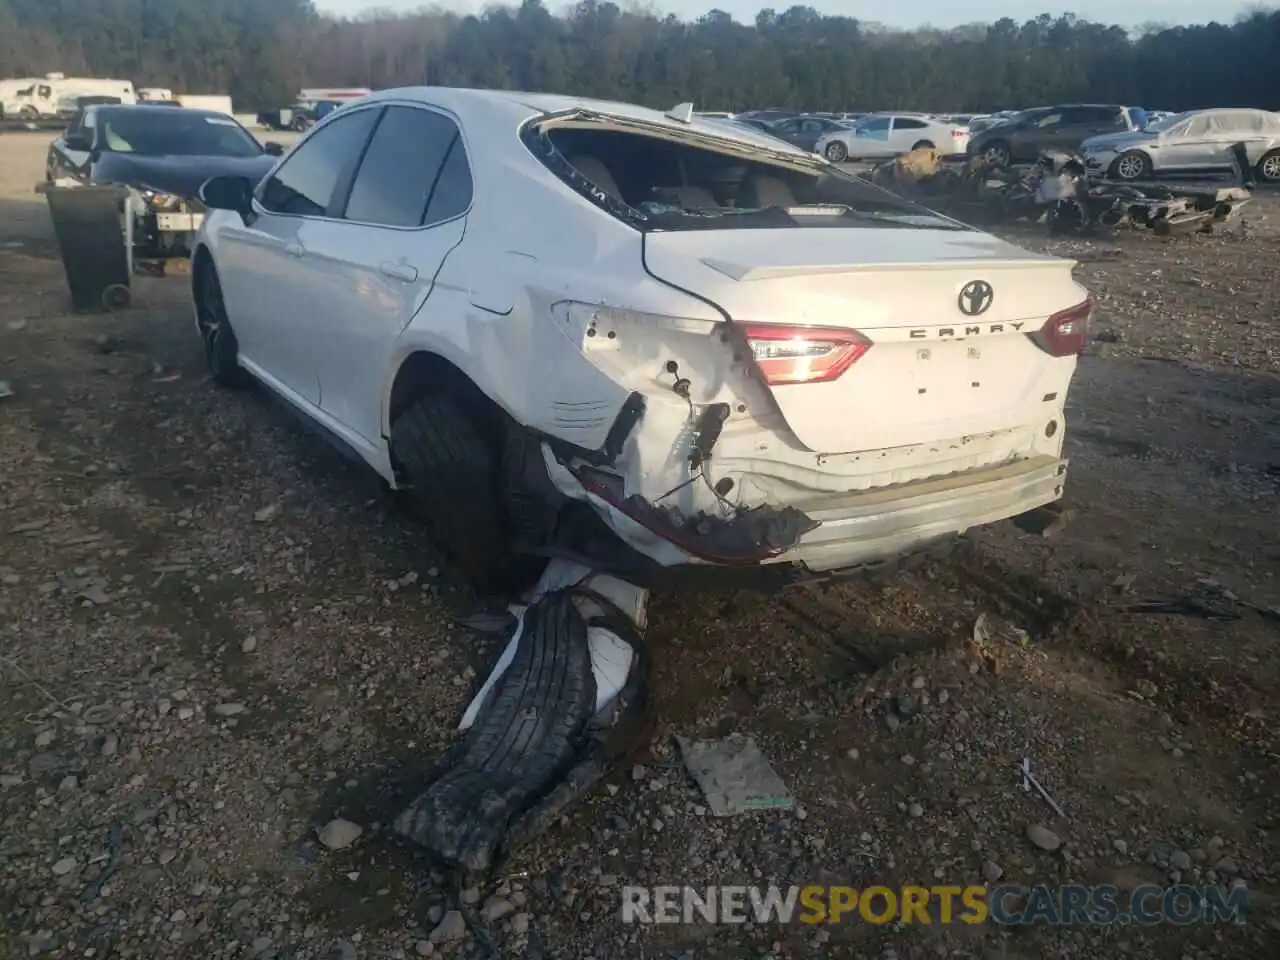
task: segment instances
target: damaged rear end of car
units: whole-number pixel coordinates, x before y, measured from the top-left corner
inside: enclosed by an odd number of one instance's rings
[[[722,138],[708,131],[579,110],[529,123],[521,134],[526,145],[555,175],[641,235],[644,275],[710,308],[694,316],[659,315],[570,297],[549,305],[559,331],[592,367],[626,394],[602,457],[556,441],[543,445],[547,474],[561,496],[590,504],[622,542],[664,569],[692,563],[739,567],[789,561],[816,573],[874,563],[984,524],[1016,516],[1060,499],[1065,479],[1063,408],[1077,357],[1084,349],[1091,304],[1072,276],[1072,262],[1030,253],[923,209],[798,152]]]
[[[432,303],[405,330],[400,349],[431,352],[412,385],[402,362],[383,414],[388,431],[416,389],[446,390],[460,404],[471,394],[498,473],[500,509],[515,553],[570,559],[640,584],[712,568],[769,568],[784,576],[829,573],[878,564],[1055,502],[1064,494],[1063,409],[1078,355],[1086,343],[1090,304],[1067,261],[1025,251],[924,208],[765,135],[734,134],[677,110],[665,115],[617,103],[548,107],[542,97],[506,133],[525,149],[482,154],[465,239],[440,270]]]

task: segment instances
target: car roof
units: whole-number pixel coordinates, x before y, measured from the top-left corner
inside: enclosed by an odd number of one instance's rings
[[[86,107],[93,107],[99,116],[112,116],[132,114],[151,116],[172,116],[176,115],[228,119],[234,119],[225,113],[217,111],[183,107],[175,110],[155,110],[153,104],[138,104],[134,105],[110,103],[106,104],[87,104]]]
[[[676,131],[694,131],[733,138],[774,152],[790,152],[807,158],[813,155],[762,132],[754,132],[748,127],[738,130],[694,114],[688,123],[669,118],[662,111],[624,102],[533,92],[447,87],[407,87],[380,91],[360,101],[361,105],[391,100],[418,102],[444,109],[454,114],[468,131],[474,133],[491,123],[519,125],[540,116],[578,109],[592,110],[623,119],[630,119]]]

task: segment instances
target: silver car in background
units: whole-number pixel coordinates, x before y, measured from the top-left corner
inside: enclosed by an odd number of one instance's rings
[[[1174,115],[1149,125],[1145,130],[1097,136],[1084,141],[1081,151],[1090,174],[1128,181],[1140,180],[1159,174],[1182,172],[1203,172],[1234,169],[1235,162],[1232,147],[1243,142],[1250,165],[1260,180],[1273,183],[1280,182],[1280,114],[1264,110],[1231,108],[1193,111]]]

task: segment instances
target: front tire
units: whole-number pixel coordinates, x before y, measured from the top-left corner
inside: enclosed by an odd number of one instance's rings
[[[1152,174],[1152,161],[1146,154],[1135,150],[1122,153],[1114,162],[1111,169],[1115,178],[1124,181],[1135,181],[1149,178]]]
[[[499,487],[500,452],[468,411],[448,396],[428,394],[417,399],[397,417],[391,427],[390,450],[394,463],[407,482],[406,499],[412,513],[426,524],[436,545],[453,559],[466,577],[484,593],[505,593],[524,585],[528,578],[525,560],[514,555],[510,548],[509,528]]]
[[[214,381],[219,386],[233,388],[243,384],[246,375],[238,363],[238,342],[228,317],[217,272],[212,261],[205,256],[198,267],[195,288],[197,294],[196,301],[197,323],[204,349],[207,366]]]
[[[840,141],[834,141],[826,146],[824,153],[829,162],[836,163],[845,162],[848,158],[848,151],[846,146]]]
[[[1002,168],[1009,166],[1011,161],[1011,152],[1009,146],[1002,141],[993,141],[983,148],[982,155],[984,161],[989,167]]]
[[[1263,156],[1259,161],[1255,169],[1259,180],[1269,183],[1280,183],[1280,150],[1272,150]]]

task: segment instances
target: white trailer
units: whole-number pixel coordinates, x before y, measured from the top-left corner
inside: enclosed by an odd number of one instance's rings
[[[68,115],[74,112],[78,98],[85,96],[107,96],[118,98],[121,103],[132,104],[137,102],[133,84],[127,80],[95,78],[69,78],[59,73],[50,73],[21,87],[5,89],[0,107],[6,119],[36,120]]]
[[[174,98],[181,106],[194,109],[206,110],[225,114],[233,117],[233,106],[231,97],[224,95],[207,95],[179,94]]]

